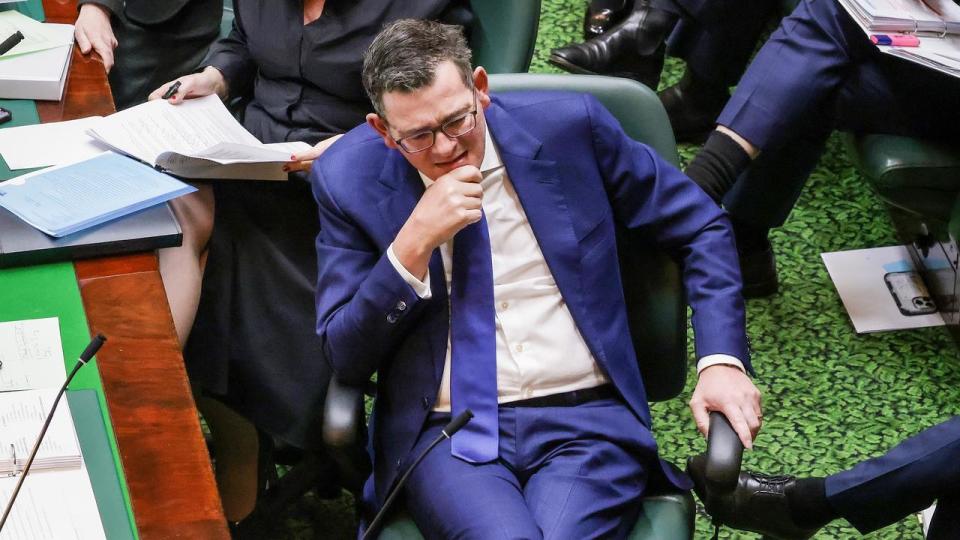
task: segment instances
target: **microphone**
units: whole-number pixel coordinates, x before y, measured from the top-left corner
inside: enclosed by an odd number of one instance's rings
[[[77,362],[61,387],[54,401],[21,473],[0,520],[0,531],[2,531],[14,503],[30,468],[38,452],[39,448],[51,422],[60,400],[69,385],[81,367],[91,359],[107,339],[99,332],[91,341],[80,355]]]
[[[413,463],[395,484],[389,492],[385,502],[369,525],[360,540],[365,540],[375,534],[393,501],[400,492],[403,485],[411,473],[434,447],[444,440],[450,438],[473,418],[474,415],[470,409],[466,409],[454,418],[442,429],[440,434],[431,443],[427,448],[423,450]]]

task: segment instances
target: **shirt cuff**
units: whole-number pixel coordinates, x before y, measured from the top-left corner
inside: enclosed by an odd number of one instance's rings
[[[400,263],[395,254],[391,243],[387,250],[387,255],[388,259],[392,265],[405,282],[410,286],[421,299],[430,299],[432,296],[430,285],[430,276],[428,271],[426,275],[425,281],[421,281],[414,276]]]
[[[740,360],[733,356],[725,354],[711,354],[700,359],[697,364],[697,370],[698,376],[705,369],[711,366],[721,364],[733,366],[746,373],[743,363]]]

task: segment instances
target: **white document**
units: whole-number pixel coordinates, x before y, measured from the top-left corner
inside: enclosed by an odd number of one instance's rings
[[[85,467],[69,470],[46,471],[32,470],[24,483],[0,536],[0,540],[95,540],[104,539],[105,535],[91,484]],[[17,477],[0,478],[0,500],[7,501],[16,484]]]
[[[9,58],[5,54],[0,61],[0,98],[22,99],[58,100],[62,97],[72,56],[74,27],[72,25],[47,23],[43,25],[49,32],[58,34],[66,44],[43,50]],[[0,14],[12,12],[8,11]]]
[[[0,388],[1,392],[43,388],[58,388],[66,378],[58,318],[50,318],[16,321],[0,323]],[[0,445],[0,457],[4,450]]]
[[[119,151],[178,176],[188,178],[221,178],[263,180],[287,180],[287,173],[282,170],[283,165],[289,162],[291,153],[310,148],[307,144],[299,142],[276,145],[265,145],[243,128],[215,95],[187,100],[179,105],[172,105],[164,100],[154,100],[108,116],[87,130],[92,137]]]
[[[0,56],[0,61],[4,61],[12,57],[67,45],[73,45],[72,25],[69,37],[56,28],[70,25],[62,25],[42,23],[16,11],[0,11],[0,41],[20,31],[25,38],[6,53]]]
[[[90,137],[86,131],[103,117],[95,116],[75,120],[22,126],[0,129],[0,153],[11,170],[17,170],[67,164],[93,157],[109,149],[106,145]]]
[[[936,326],[941,326],[945,324],[933,300],[913,266],[912,260],[905,245],[827,253],[820,254],[858,334],[862,333]]]
[[[22,470],[57,394],[58,389],[42,389],[0,393],[0,475],[18,472]],[[30,470],[79,468],[83,461],[68,403],[64,399],[58,407]]]

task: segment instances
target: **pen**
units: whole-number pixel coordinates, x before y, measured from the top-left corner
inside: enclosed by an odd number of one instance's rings
[[[920,45],[920,41],[918,37],[914,35],[904,34],[893,34],[889,35],[883,34],[870,35],[871,42],[877,45],[904,47],[917,47]]]
[[[162,99],[169,99],[175,95],[182,83],[178,80],[171,84],[162,96]]]
[[[24,35],[18,30],[12,35],[3,41],[0,45],[0,55],[7,53],[24,39]]]

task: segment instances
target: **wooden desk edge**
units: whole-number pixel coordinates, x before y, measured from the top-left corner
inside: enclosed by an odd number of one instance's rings
[[[78,261],[75,267],[91,333],[102,332],[110,339],[98,356],[99,369],[125,475],[137,529],[141,538],[230,538],[196,412],[158,269],[156,254],[149,253]],[[41,123],[114,113],[112,96],[100,58],[81,55],[75,46],[65,97],[60,102],[37,102]],[[75,0],[43,0],[44,8],[48,22],[75,23],[77,10]]]

